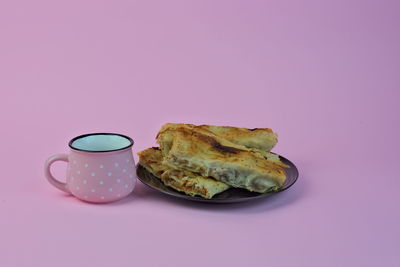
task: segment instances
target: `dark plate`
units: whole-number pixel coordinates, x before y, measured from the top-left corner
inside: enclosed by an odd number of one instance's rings
[[[165,194],[184,199],[193,201],[197,201],[211,203],[229,203],[242,202],[251,200],[260,199],[271,195],[276,194],[285,190],[292,186],[296,181],[299,175],[298,170],[294,164],[286,158],[279,156],[282,162],[290,166],[290,168],[285,168],[286,175],[286,179],[285,183],[282,188],[278,191],[265,193],[257,193],[248,191],[244,189],[235,188],[231,188],[214,196],[213,198],[209,199],[204,198],[199,196],[190,196],[173,189],[163,184],[161,180],[150,173],[145,168],[138,164],[137,171],[137,175],[141,182],[152,188]]]

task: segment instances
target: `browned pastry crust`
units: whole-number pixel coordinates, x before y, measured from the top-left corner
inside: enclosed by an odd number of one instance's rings
[[[235,144],[241,145],[250,148],[258,149],[264,151],[269,151],[276,145],[277,141],[277,134],[268,128],[257,128],[251,129],[235,127],[225,126],[220,126],[202,125],[198,126],[191,124],[185,124],[167,123],[161,128],[160,132],[171,130],[179,128],[186,128],[191,130],[196,129],[200,129],[208,131]]]
[[[145,168],[151,173],[162,181],[166,185],[192,196],[198,195],[207,198],[211,198],[215,195],[228,189],[230,186],[224,183],[209,177],[204,177],[198,174],[189,171],[172,169],[162,163],[163,157],[159,148],[148,148],[138,153],[139,157],[139,164]]]
[[[285,172],[283,168],[284,164],[280,162],[279,157],[273,154],[249,148],[243,145],[233,143],[228,140],[217,135],[210,131],[209,127],[189,125],[185,125],[181,126],[177,125],[167,125],[162,128],[157,137],[164,159],[162,163],[173,169],[189,171],[200,174],[205,177],[209,176],[234,187],[244,188],[248,190],[262,193],[279,189],[284,184],[286,177]]]

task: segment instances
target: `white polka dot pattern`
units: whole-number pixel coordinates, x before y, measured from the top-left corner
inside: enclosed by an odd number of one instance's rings
[[[131,193],[135,185],[136,179],[136,169],[135,164],[131,150],[127,150],[120,153],[101,153],[97,154],[81,153],[72,151],[70,155],[70,163],[68,166],[67,184],[72,194],[81,199],[91,202],[107,202],[114,201],[126,196]]]

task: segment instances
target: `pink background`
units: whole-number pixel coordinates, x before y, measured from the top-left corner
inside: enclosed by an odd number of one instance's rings
[[[1,134],[0,237],[0,266],[275,266],[400,266],[399,150],[400,48],[400,1],[217,1],[122,1],[86,0],[54,1],[2,0],[0,4],[0,109]],[[154,136],[164,122],[183,122],[252,127],[270,127],[279,133],[280,141],[275,150],[297,164],[301,173],[298,183],[286,192],[259,202],[230,205],[208,205],[177,200],[160,194],[139,183],[131,196],[117,203],[102,205],[85,204],[52,187],[43,176],[43,163],[53,153],[67,152],[67,141],[77,135],[90,132],[105,131],[127,134],[135,140],[134,153],[155,144]],[[65,173],[65,163],[59,163],[52,169],[61,180]]]

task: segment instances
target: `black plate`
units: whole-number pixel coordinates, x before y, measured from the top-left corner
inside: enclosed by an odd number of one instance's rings
[[[286,175],[286,179],[285,183],[282,188],[278,191],[265,193],[257,193],[248,191],[244,189],[235,188],[231,188],[214,196],[210,200],[199,196],[190,196],[180,192],[163,184],[161,180],[150,173],[145,168],[138,164],[137,171],[137,175],[140,181],[152,188],[165,194],[188,200],[204,202],[211,203],[231,203],[247,201],[251,200],[260,199],[283,191],[287,189],[295,183],[299,175],[297,167],[293,163],[287,159],[281,156],[279,156],[282,162],[290,166],[290,168],[285,168]]]

